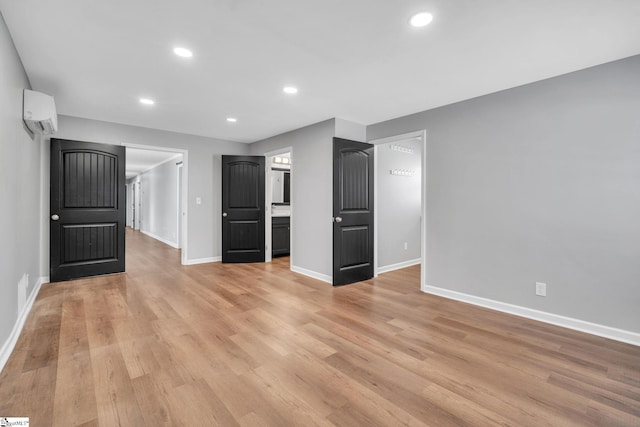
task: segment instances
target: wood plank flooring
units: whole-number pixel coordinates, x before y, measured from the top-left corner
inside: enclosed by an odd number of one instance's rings
[[[0,416],[29,416],[32,426],[331,426],[465,426],[640,426],[640,348],[425,294],[419,292],[419,266],[380,275],[378,279],[338,288],[288,271],[288,258],[279,258],[270,264],[180,266],[178,251],[137,232],[127,231],[127,274],[43,285],[16,348],[0,376]]]

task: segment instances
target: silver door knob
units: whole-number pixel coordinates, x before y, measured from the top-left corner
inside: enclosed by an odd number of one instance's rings
[[[342,218],[340,217],[335,217],[334,221],[338,223],[342,222]]]
[[[52,220],[57,221],[59,220],[59,215],[55,214],[54,213],[51,217]]]
[[[227,213],[226,212],[222,214],[223,217],[227,217]]]

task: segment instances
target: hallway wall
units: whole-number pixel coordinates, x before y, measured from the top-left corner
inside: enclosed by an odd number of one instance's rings
[[[41,254],[41,235],[43,226],[40,207],[41,203],[42,175],[48,171],[48,165],[43,169],[43,145],[39,136],[32,136],[27,130],[22,120],[23,104],[23,88],[31,89],[30,84],[3,19],[0,14],[0,198],[2,205],[0,212],[0,320],[0,370],[4,364],[13,339],[18,339],[13,334],[16,323],[23,319],[19,318],[26,306],[29,297],[46,278],[47,273],[41,270],[40,258]]]
[[[292,208],[291,225],[291,269],[328,282],[332,280],[332,176],[332,156],[333,138],[335,134],[335,121],[332,119],[279,135],[250,144],[251,155],[263,155],[268,152],[292,146],[291,187],[291,204]]]
[[[177,186],[178,168],[176,163],[183,161],[180,155],[141,174],[135,179],[140,182],[140,231],[173,247],[178,247],[178,235],[177,231],[178,223],[177,211],[178,205],[178,190]]]

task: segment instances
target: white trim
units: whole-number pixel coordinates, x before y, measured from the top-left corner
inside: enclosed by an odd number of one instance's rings
[[[194,265],[207,263],[216,262],[221,262],[221,256],[217,256],[215,257],[204,258],[196,259],[188,259],[182,264],[185,265]]]
[[[499,311],[555,325],[630,344],[640,346],[640,333],[633,332],[559,315],[493,300],[429,285],[425,285],[421,289],[423,292]]]
[[[331,276],[316,272],[292,265],[291,266],[291,271],[300,274],[319,280],[333,285],[333,281]]]
[[[180,247],[181,245],[181,265],[187,265],[188,257],[188,221],[189,217],[188,213],[189,189],[189,183],[188,160],[189,154],[186,150],[183,152],[182,175],[182,193],[181,191],[182,201],[181,205],[182,207],[182,225]]]
[[[371,140],[367,143],[378,145],[385,144],[391,142],[395,142],[405,140],[422,138],[424,136],[425,130],[418,130],[420,131],[415,131],[388,137]]]
[[[379,253],[378,245],[379,223],[379,193],[378,189],[379,173],[379,145],[372,142],[374,145],[374,216],[374,252],[373,256],[374,266],[374,278],[376,278],[380,272],[378,257]]]
[[[41,276],[37,281],[31,293],[19,315],[9,336],[0,349],[0,372],[2,371],[10,356],[13,351],[24,326],[24,325],[42,285],[49,282],[49,277],[45,276]]]
[[[173,156],[149,167],[145,169],[136,175],[137,176],[141,175],[152,170],[153,169],[178,158],[178,157],[182,155],[182,153],[178,153]],[[162,151],[160,150],[152,150],[155,151]]]
[[[427,224],[428,204],[427,181],[428,157],[427,153],[428,149],[428,137],[426,129],[425,129],[418,132],[422,139],[422,158],[421,171],[422,175],[421,184],[421,266],[422,264],[420,282],[421,286],[426,284],[427,250]]]
[[[398,263],[385,266],[378,267],[376,271],[376,275],[408,267],[422,263],[421,262],[421,258],[405,261]]]
[[[177,243],[169,241],[154,234],[143,230],[140,230],[140,232],[148,236],[168,245],[174,248],[179,249],[180,249]]]
[[[176,208],[177,216],[177,248],[181,249],[182,233],[182,227],[181,227],[183,219],[182,205],[183,205],[181,196],[183,188],[182,187],[182,180],[184,179],[183,168],[183,163],[178,164],[176,169],[177,191],[177,210]]]

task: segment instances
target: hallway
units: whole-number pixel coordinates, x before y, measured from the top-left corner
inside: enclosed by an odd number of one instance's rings
[[[373,280],[338,288],[288,271],[289,258],[277,258],[270,264],[225,264],[179,265],[180,251],[127,228],[127,273],[43,286],[16,347],[0,378],[0,416],[29,416],[32,426],[251,425],[520,425],[633,425],[640,416],[640,348],[421,293],[419,289],[419,266],[384,274]]]

